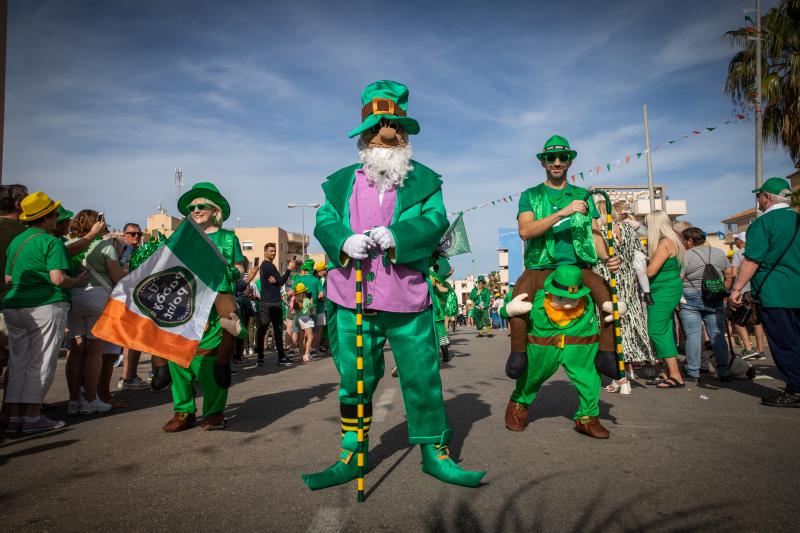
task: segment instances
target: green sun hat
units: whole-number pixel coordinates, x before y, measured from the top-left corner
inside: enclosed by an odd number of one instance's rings
[[[75,216],[73,212],[64,208],[63,206],[59,206],[57,211],[58,213],[57,218],[57,222],[60,223],[71,220]]]
[[[581,269],[573,265],[560,265],[553,273],[549,275],[544,284],[545,291],[556,296],[564,297],[572,299],[577,299],[586,296],[591,290],[583,284],[583,275]]]
[[[535,154],[538,160],[542,161],[545,155],[549,153],[566,153],[570,155],[570,160],[574,160],[577,156],[577,152],[571,149],[569,142],[566,138],[558,135],[552,135],[546,142],[541,153]]]
[[[789,183],[786,179],[779,177],[773,177],[766,180],[761,187],[752,190],[753,193],[763,192],[773,194],[785,196],[791,194],[791,187]]]
[[[304,270],[308,272],[313,272],[314,270],[315,263],[314,259],[306,259],[301,266],[301,270]]]
[[[198,198],[205,198],[219,206],[222,212],[223,221],[228,219],[230,215],[230,206],[228,202],[222,195],[214,184],[210,182],[199,182],[192,186],[192,188],[181,196],[178,200],[178,206],[179,212],[185,216],[189,215],[188,207],[192,201]]]
[[[362,124],[348,134],[350,138],[354,137],[369,129],[384,118],[399,123],[407,133],[414,135],[419,133],[420,127],[417,121],[407,116],[408,99],[409,93],[408,88],[403,84],[388,80],[381,80],[372,83],[365,88],[361,96],[362,104]]]

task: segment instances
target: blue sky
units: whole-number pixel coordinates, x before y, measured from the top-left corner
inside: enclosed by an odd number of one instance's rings
[[[234,208],[228,225],[277,226],[300,230],[300,210],[288,210],[285,203],[321,201],[320,183],[332,172],[355,161],[355,143],[345,135],[360,122],[360,92],[371,80],[394,79],[410,86],[409,114],[421,123],[421,132],[413,140],[416,159],[443,174],[446,206],[450,212],[523,190],[544,179],[534,155],[553,132],[566,136],[579,153],[573,169],[586,169],[643,150],[642,103],[649,105],[653,145],[731,118],[735,108],[721,90],[732,49],[719,38],[726,30],[743,25],[742,1],[478,2],[264,2],[11,0],[9,9],[4,180],[43,190],[75,211],[88,207],[105,211],[112,225],[144,220],[162,202],[175,215],[174,168],[182,167],[187,185],[209,178],[217,183]],[[721,229],[720,219],[752,205],[753,126],[749,123],[729,125],[653,152],[655,182],[665,184],[670,198],[688,200],[688,220],[709,230]],[[516,206],[503,204],[465,214],[478,272],[496,269],[497,227],[515,225]],[[585,185],[646,183],[645,158],[586,180]],[[783,151],[765,151],[764,177],[789,174],[792,164]],[[469,256],[454,260],[459,278],[472,270]],[[778,2],[764,1],[764,10]]]

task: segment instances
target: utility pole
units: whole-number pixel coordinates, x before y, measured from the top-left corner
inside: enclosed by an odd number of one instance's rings
[[[182,194],[182,190],[184,183],[183,172],[181,168],[175,168],[175,180],[174,184],[177,192],[177,199],[179,200]]]
[[[762,147],[763,143],[762,106],[762,45],[761,22],[761,0],[756,0],[756,34],[755,38],[756,46],[755,73],[755,78],[756,92],[754,105],[755,111],[755,182],[756,188],[760,188],[763,182]]]
[[[302,244],[302,259],[305,260],[306,258],[306,241],[307,239],[305,233],[304,216],[305,208],[310,208],[314,209],[319,208],[321,204],[319,203],[300,204],[294,203],[287,203],[287,208],[294,208],[301,207],[301,222]]]
[[[650,212],[655,211],[655,197],[652,172],[652,166],[648,120],[648,109],[646,104],[643,105],[644,125],[645,133],[646,155],[649,197],[649,204]]]

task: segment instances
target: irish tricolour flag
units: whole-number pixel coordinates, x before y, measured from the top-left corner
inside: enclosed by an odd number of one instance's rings
[[[92,331],[96,337],[118,345],[163,357],[187,368],[196,352],[217,294],[217,289],[226,275],[226,262],[216,247],[206,236],[200,227],[190,219],[185,219],[165,243],[138,268],[120,281],[113,290],[105,309]]]

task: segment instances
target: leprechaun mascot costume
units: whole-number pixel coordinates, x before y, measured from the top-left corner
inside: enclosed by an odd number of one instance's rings
[[[608,438],[609,433],[599,422],[600,377],[595,366],[595,358],[598,348],[599,334],[598,321],[588,287],[584,286],[582,273],[579,268],[571,265],[558,266],[546,279],[543,288],[535,292],[529,314],[526,352],[527,360],[510,400],[516,408],[506,412],[505,422],[508,429],[522,432],[528,425],[528,409],[535,399],[542,384],[562,366],[579,395],[579,408],[574,417],[576,430],[591,437],[602,439]]]
[[[321,472],[303,475],[303,480],[313,490],[344,483],[357,477],[357,419],[356,272],[353,261],[361,261],[363,306],[363,358],[364,434],[369,431],[372,412],[372,396],[384,372],[383,346],[389,340],[398,368],[408,423],[409,442],[421,445],[423,471],[445,482],[472,487],[477,486],[485,473],[462,470],[449,456],[448,446],[451,436],[444,407],[428,277],[430,259],[448,225],[442,198],[440,175],[412,159],[408,136],[419,133],[419,123],[407,115],[408,89],[400,83],[383,80],[368,85],[362,95],[361,125],[349,133],[350,137],[358,136],[359,163],[342,169],[331,175],[323,185],[326,201],[317,214],[315,235],[336,267],[329,272],[327,282],[327,316],[333,359],[340,376],[341,446],[336,463]]]
[[[477,279],[477,287],[474,287],[470,293],[470,298],[473,302],[474,306],[473,311],[473,321],[478,332],[478,337],[483,337],[485,332],[486,336],[489,336],[491,324],[489,315],[489,311],[491,300],[491,295],[490,291],[486,286],[484,275],[479,275]]]
[[[240,269],[243,259],[241,247],[234,232],[221,228],[221,223],[230,216],[230,205],[214,184],[206,182],[196,184],[178,199],[178,210],[185,216],[190,217],[205,231],[205,235],[215,244],[228,265],[227,275],[218,289],[218,294],[197,351],[188,368],[184,368],[169,360],[168,367],[174,406],[174,416],[161,428],[166,432],[184,431],[195,424],[195,382],[199,382],[203,392],[203,428],[207,430],[223,429],[225,424],[224,411],[231,379],[230,361],[234,350],[236,337],[244,338],[246,333],[236,312],[235,291],[235,282],[241,275]],[[137,258],[141,265],[141,258]]]

